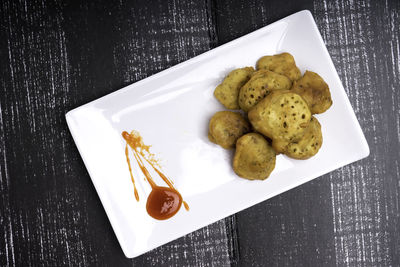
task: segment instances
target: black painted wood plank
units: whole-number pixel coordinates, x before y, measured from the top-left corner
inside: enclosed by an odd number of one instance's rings
[[[218,41],[218,45],[222,44],[242,36],[278,20],[297,12],[306,9],[312,9],[313,5],[312,1],[303,0],[293,1],[286,1],[284,2],[277,0],[264,1],[260,0],[252,0],[248,1],[242,0],[237,1],[231,0],[216,0],[214,10],[217,35]]]
[[[328,176],[331,182],[331,194],[334,218],[336,265],[359,266],[400,266],[400,219],[399,215],[400,197],[399,171],[400,147],[400,97],[398,89],[400,85],[400,52],[399,47],[400,1],[358,1],[352,2],[342,1],[336,2],[324,1],[315,3],[314,13],[322,15],[317,17],[317,22],[343,83],[370,146],[371,154],[369,158],[341,169]]]

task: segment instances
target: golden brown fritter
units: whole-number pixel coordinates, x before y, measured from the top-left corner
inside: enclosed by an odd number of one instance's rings
[[[263,136],[257,133],[249,133],[237,139],[236,149],[233,161],[233,168],[236,174],[244,178],[251,180],[256,180],[254,179],[262,180],[267,179],[275,166],[276,159],[276,155],[274,151]]]
[[[277,55],[269,56],[265,56],[261,58],[257,61],[256,68],[258,70],[264,69],[269,70],[288,77],[291,81],[295,81],[300,79],[301,75],[300,71],[296,65],[295,61],[292,55],[288,53],[282,53]]]
[[[312,117],[309,125],[304,133],[302,137],[299,141],[290,143],[286,148],[284,153],[288,156],[292,158],[299,159],[307,159],[315,155],[319,150],[322,144],[323,140],[321,129],[321,125],[315,117]]]
[[[311,110],[312,114],[317,114],[325,112],[332,104],[332,100],[330,92],[329,87],[321,77],[317,73],[309,71],[306,71],[303,77],[297,81],[293,84],[292,91],[300,95],[305,99]]]
[[[303,77],[292,55],[288,53],[282,53],[271,56],[265,56],[259,59],[256,65],[256,71],[251,67],[233,70],[214,91],[215,97],[228,109],[241,109],[245,112],[244,117],[240,113],[228,111],[217,112],[210,120],[208,137],[213,142],[225,148],[236,148],[233,160],[233,169],[238,176],[251,180],[263,180],[269,177],[275,167],[276,155],[282,153],[294,159],[307,159],[317,154],[322,145],[323,140],[320,123],[312,114],[324,113],[332,104],[332,100],[328,85],[317,73],[306,71]]]
[[[227,111],[220,111],[215,114],[210,120],[209,127],[209,132],[208,134],[209,140],[227,149],[234,148],[238,138],[250,131],[250,125],[241,114],[237,112]]]
[[[277,90],[286,90],[291,88],[292,84],[289,78],[283,75],[278,74],[271,71],[265,70],[259,70],[261,71],[254,72],[250,80],[240,89],[239,98],[239,106],[243,111],[247,112],[260,101],[268,94],[272,91]]]
[[[249,111],[248,116],[251,123],[255,130],[272,139],[274,146],[274,142],[284,143],[288,143],[299,140],[307,127],[308,127],[311,117],[311,113],[304,99],[300,96],[288,90],[282,91],[274,91],[272,92]],[[283,152],[278,146],[276,152]]]
[[[242,68],[236,69],[230,72],[223,81],[222,83],[217,86],[214,92],[214,96],[216,97],[219,102],[229,109],[239,109],[238,98],[239,92],[241,87],[250,79],[251,75],[254,71],[254,67],[246,67]]]

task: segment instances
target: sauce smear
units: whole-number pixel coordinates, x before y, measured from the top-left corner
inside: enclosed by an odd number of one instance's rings
[[[153,154],[151,154],[149,150],[150,146],[144,145],[142,138],[137,132],[133,131],[129,134],[127,131],[122,132],[122,136],[125,140],[127,144],[125,149],[125,153],[132,181],[134,186],[135,196],[136,200],[139,201],[134,179],[132,173],[129,157],[128,144],[131,148],[135,159],[146,179],[152,188],[152,190],[147,199],[146,208],[149,215],[154,218],[160,220],[168,219],[175,215],[183,204],[186,210],[190,210],[188,204],[183,200],[181,195],[175,188],[172,183],[155,165],[159,166],[158,162],[154,159]],[[154,181],[146,167],[145,168],[143,158],[163,180],[169,187],[162,187],[157,185]]]

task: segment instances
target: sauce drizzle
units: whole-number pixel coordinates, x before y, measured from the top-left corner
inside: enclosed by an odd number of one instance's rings
[[[186,210],[189,211],[189,205],[185,202],[187,201],[183,201],[183,204]]]
[[[189,211],[189,206],[182,198],[181,194],[174,188],[172,181],[159,170],[156,166],[160,166],[154,156],[149,150],[150,146],[145,146],[138,132],[133,131],[129,134],[128,132],[124,131],[122,135],[126,142],[125,153],[131,177],[132,182],[134,186],[135,197],[138,202],[139,200],[139,196],[137,192],[132,172],[129,156],[128,145],[132,148],[133,154],[138,165],[145,177],[145,178],[152,188],[152,190],[147,199],[146,208],[149,215],[154,218],[160,220],[168,219],[175,215],[183,204],[186,210]],[[145,168],[143,158],[162,179],[169,187],[158,186],[154,181],[146,167]]]
[[[125,152],[126,158],[128,165],[131,178],[132,184],[133,182],[134,190],[134,194],[137,201],[139,201],[139,197],[138,192],[136,187],[134,178],[132,172],[129,156],[128,146],[126,143]]]

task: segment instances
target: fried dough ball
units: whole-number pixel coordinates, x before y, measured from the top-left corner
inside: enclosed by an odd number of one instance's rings
[[[284,153],[286,151],[287,147],[290,143],[290,141],[284,139],[278,138],[277,138],[273,140],[271,144],[273,148],[276,152],[278,154]]]
[[[300,95],[305,99],[311,110],[312,114],[317,114],[325,112],[332,105],[332,101],[330,92],[329,87],[321,77],[317,73],[309,71],[306,71],[302,78],[297,81],[293,84],[292,91]]]
[[[247,67],[236,69],[230,72],[225,78],[222,83],[217,86],[214,92],[214,95],[220,103],[229,109],[239,109],[238,98],[239,92],[241,87],[250,79],[251,75],[254,71],[254,67]]]
[[[220,111],[215,114],[210,120],[208,137],[210,141],[216,143],[224,148],[229,149],[234,148],[236,143],[237,139],[250,131],[250,125],[240,113],[229,111]]]
[[[301,75],[300,71],[296,65],[295,61],[292,55],[288,53],[283,53],[271,56],[266,56],[262,57],[257,61],[256,66],[256,70],[265,69],[287,76],[291,81],[295,81],[300,79]]]
[[[254,72],[250,80],[240,89],[239,96],[239,106],[243,111],[247,112],[260,101],[268,94],[272,91],[277,90],[286,90],[291,88],[292,84],[289,78],[283,75],[278,74],[271,71],[265,70],[259,70],[261,71]]]
[[[291,158],[300,159],[307,159],[315,155],[319,150],[322,144],[323,138],[322,139],[321,125],[315,117],[312,117],[309,125],[303,135],[303,136],[299,141],[290,143],[285,150],[285,154]]]
[[[278,91],[273,91],[249,111],[248,116],[251,123],[255,130],[272,139],[274,148],[277,146],[277,152],[284,152],[275,144],[279,143],[284,144],[299,140],[308,126],[311,119],[311,113],[307,104],[303,98],[299,95],[294,93],[289,90],[280,90]]]
[[[236,174],[244,178],[251,180],[263,180],[269,177],[270,174],[275,167],[276,155],[274,151],[263,136],[257,133],[248,133],[238,139],[236,145],[236,149],[233,161],[233,168]]]

